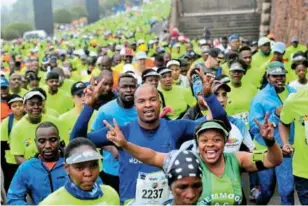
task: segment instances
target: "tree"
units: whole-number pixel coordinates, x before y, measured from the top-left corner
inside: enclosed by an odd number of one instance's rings
[[[82,7],[76,7],[72,8],[71,12],[73,20],[74,19],[78,19],[82,17],[87,17],[88,14],[87,13],[86,9]]]
[[[54,12],[54,21],[55,23],[64,24],[70,24],[72,21],[72,15],[69,10],[63,9],[59,9]]]
[[[3,38],[7,40],[11,40],[13,39],[20,38],[22,37],[24,32],[29,31],[31,31],[33,29],[31,25],[29,24],[18,22],[14,23],[12,23],[7,26],[3,31]]]

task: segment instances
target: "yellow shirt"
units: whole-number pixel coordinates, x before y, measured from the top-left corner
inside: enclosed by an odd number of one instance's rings
[[[60,89],[59,89],[57,93],[53,95],[52,96],[49,92],[45,92],[47,93],[46,107],[56,110],[59,114],[62,114],[68,111],[72,108],[73,108],[73,104],[72,97],[67,93]]]

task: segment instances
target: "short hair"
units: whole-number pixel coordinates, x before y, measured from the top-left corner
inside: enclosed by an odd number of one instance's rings
[[[48,128],[52,127],[55,128],[59,136],[59,130],[57,126],[53,123],[48,121],[44,122],[41,122],[37,127],[35,132],[35,136],[37,139],[37,133],[38,129],[43,128]]]
[[[239,49],[239,53],[241,53],[243,51],[251,51],[251,48],[247,46],[244,46]]]
[[[134,76],[133,76],[130,74],[124,73],[120,75],[118,81],[118,85],[120,83],[121,79],[125,78],[129,78],[134,79],[134,80],[137,84],[137,81]]]
[[[72,156],[71,155],[71,152],[75,149],[81,146],[87,146],[94,150],[95,152],[96,150],[96,145],[95,147],[94,143],[87,139],[82,137],[77,137],[79,138],[74,139],[71,141],[70,142],[65,149],[64,154],[65,161],[68,157]]]
[[[221,39],[221,40],[225,40],[228,41],[228,37],[227,36],[223,36]]]

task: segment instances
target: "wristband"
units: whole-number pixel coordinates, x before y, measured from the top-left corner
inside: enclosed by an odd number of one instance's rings
[[[267,147],[272,147],[276,142],[274,138],[272,139],[268,140],[270,139],[264,139],[265,143]]]

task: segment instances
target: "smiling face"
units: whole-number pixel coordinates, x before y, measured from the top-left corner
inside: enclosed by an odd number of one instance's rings
[[[160,103],[159,96],[157,91],[154,87],[150,86],[145,86],[137,89],[135,96],[135,106],[138,113],[139,120],[142,122],[147,123],[153,123],[159,119],[160,109]]]
[[[225,144],[224,137],[220,131],[216,129],[209,129],[204,131],[199,135],[198,140],[199,151],[200,155],[204,162],[210,164],[214,164],[218,162],[222,157]]]
[[[185,177],[183,178],[178,180],[171,184],[171,190],[174,197],[174,201],[176,205],[195,205],[198,201],[198,200],[201,195],[202,191],[202,179],[199,177]]]
[[[286,80],[286,75],[268,75],[268,82],[276,88],[274,89],[282,90],[284,89]]]
[[[43,101],[40,97],[36,96],[26,101],[24,105],[25,110],[27,113],[30,119],[37,119],[41,117],[43,110]]]

